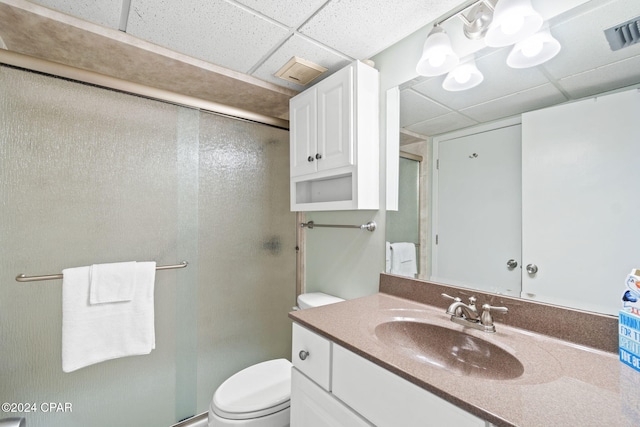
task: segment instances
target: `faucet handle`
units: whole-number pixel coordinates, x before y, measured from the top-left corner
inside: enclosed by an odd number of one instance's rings
[[[441,296],[448,299],[454,300],[456,302],[461,302],[461,298],[459,297],[454,297],[449,295],[445,293],[442,293]]]
[[[508,308],[506,307],[498,307],[492,306],[489,304],[483,304],[482,308],[484,312],[485,311],[490,312],[490,311],[504,313],[508,313]]]
[[[507,307],[495,307],[488,304],[482,304],[482,312],[480,322],[483,325],[486,332],[495,332],[495,328],[492,316],[490,311],[505,313],[509,312]]]

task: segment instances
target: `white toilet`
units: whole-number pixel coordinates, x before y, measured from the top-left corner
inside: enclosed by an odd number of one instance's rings
[[[222,383],[215,392],[209,408],[208,419],[208,427],[240,426],[247,427],[287,427],[290,423],[290,404],[291,370],[292,365],[287,359],[275,359],[253,365],[235,374]],[[299,295],[297,301],[299,310],[340,302],[345,300],[322,293],[308,293]]]

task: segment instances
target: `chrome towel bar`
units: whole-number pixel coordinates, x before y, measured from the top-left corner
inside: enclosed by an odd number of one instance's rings
[[[63,279],[63,274],[44,275],[36,276],[26,276],[25,274],[21,274],[16,277],[15,281],[22,282],[41,281],[48,280]],[[173,265],[157,266],[155,270],[164,270],[184,268],[187,267],[188,263],[187,261],[182,261],[181,263]]]
[[[327,224],[316,224],[312,221],[308,221],[307,223],[302,223],[300,224],[302,228],[307,228],[312,229],[317,227],[336,228],[354,228],[361,229],[373,232],[377,226],[375,222],[371,221],[366,224],[360,225],[349,225]]]

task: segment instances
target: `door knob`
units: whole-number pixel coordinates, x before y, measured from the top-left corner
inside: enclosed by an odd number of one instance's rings
[[[518,266],[518,262],[513,259],[511,259],[507,261],[507,266],[509,269],[513,269],[517,267]]]
[[[528,264],[526,267],[527,272],[530,274],[534,274],[538,272],[538,267],[534,264]]]

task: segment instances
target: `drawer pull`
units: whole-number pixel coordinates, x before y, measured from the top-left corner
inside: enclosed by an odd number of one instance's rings
[[[299,353],[299,358],[304,361],[310,354],[308,351],[302,350]]]

